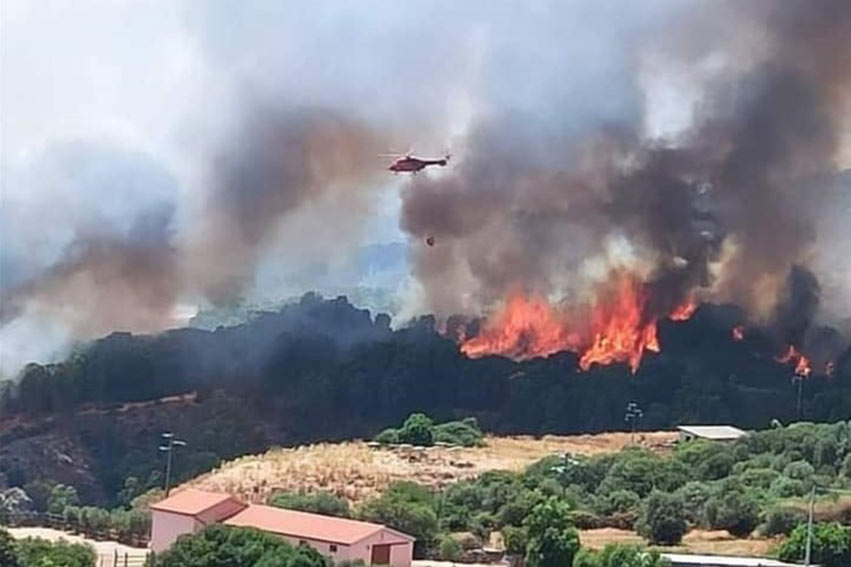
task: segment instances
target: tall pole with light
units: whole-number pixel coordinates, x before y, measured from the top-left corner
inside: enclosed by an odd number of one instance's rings
[[[643,412],[636,402],[629,402],[626,408],[625,421],[631,425],[631,444],[635,446],[635,434],[637,421],[643,417]]]
[[[161,434],[165,444],[160,446],[159,447],[159,451],[167,453],[167,458],[165,478],[165,496],[168,497],[170,490],[170,481],[172,465],[172,458],[175,447],[179,447],[186,446],[186,442],[175,438],[174,434],[170,432]]]

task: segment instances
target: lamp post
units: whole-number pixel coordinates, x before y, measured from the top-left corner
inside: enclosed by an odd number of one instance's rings
[[[165,478],[165,496],[168,497],[170,489],[170,479],[172,464],[172,456],[175,448],[178,447],[186,446],[186,442],[175,438],[174,433],[168,432],[161,435],[166,445],[159,446],[159,451],[167,453],[167,460]]]
[[[625,421],[631,425],[631,444],[635,446],[635,433],[637,420],[643,418],[643,412],[636,402],[629,402],[626,408]]]

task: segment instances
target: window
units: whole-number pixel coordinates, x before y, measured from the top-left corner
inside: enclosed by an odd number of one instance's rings
[[[333,553],[337,552],[337,546],[334,544],[330,544],[329,549],[331,550],[329,551]]]

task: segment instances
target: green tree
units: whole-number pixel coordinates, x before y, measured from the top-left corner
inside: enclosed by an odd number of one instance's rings
[[[406,443],[418,446],[431,446],[434,442],[433,420],[424,414],[420,413],[413,413],[407,418],[399,432],[398,438],[400,443]]]
[[[737,537],[748,537],[759,523],[759,503],[751,492],[745,491],[740,487],[732,486],[706,501],[704,512],[709,526],[714,529],[725,529],[731,534]]]
[[[198,533],[181,536],[173,546],[157,558],[157,567],[328,567],[329,562],[316,551],[307,547],[294,547],[279,537],[254,529],[233,527],[221,525],[213,525]]]
[[[825,567],[846,567],[851,564],[851,527],[842,525],[838,523],[814,524],[812,542],[811,559],[814,563],[823,565]],[[804,559],[808,529],[805,523],[795,528],[779,550],[779,558],[784,561],[800,561]]]
[[[416,556],[423,556],[427,550],[433,546],[438,532],[438,520],[435,508],[435,498],[426,488],[411,482],[398,482],[393,484],[380,496],[367,501],[360,507],[357,515],[362,519],[386,525],[417,538],[414,550]]]
[[[16,543],[19,567],[95,567],[96,555],[94,550],[90,545],[68,543],[62,540],[51,542],[43,539],[27,538]]]
[[[77,492],[74,487],[61,484],[56,484],[51,490],[47,500],[47,512],[54,514],[62,514],[67,506],[79,506],[79,500]]]
[[[0,565],[7,567],[18,567],[17,555],[16,553],[14,540],[7,530],[0,527]]]
[[[668,545],[675,545],[680,542],[687,529],[683,500],[679,495],[659,492],[658,491],[651,494],[645,503],[643,514],[637,525],[639,533],[655,544]]]
[[[670,562],[655,551],[648,551],[639,546],[610,544],[601,551],[596,552],[584,549],[578,554],[573,563],[573,567],[670,567]]]
[[[526,528],[511,526],[504,526],[501,531],[503,538],[504,545],[506,553],[515,557],[522,557],[525,553],[528,542],[528,533]]]
[[[572,564],[574,557],[580,548],[579,535],[570,520],[570,508],[568,504],[555,498],[551,498],[534,507],[524,523],[528,534],[528,542],[526,548],[526,561],[529,567],[561,567]]]
[[[349,504],[346,500],[328,491],[317,491],[315,492],[277,492],[270,496],[267,503],[272,506],[319,514],[346,518],[350,516]]]

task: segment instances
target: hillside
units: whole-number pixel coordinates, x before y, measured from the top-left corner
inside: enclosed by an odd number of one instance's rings
[[[595,435],[563,436],[548,436],[538,439],[526,436],[487,437],[485,447],[472,448],[435,446],[423,448],[407,447],[381,448],[359,441],[331,444],[325,443],[284,449],[276,448],[262,454],[243,457],[225,463],[210,473],[188,482],[187,486],[232,493],[250,501],[263,501],[274,491],[304,491],[323,490],[332,492],[354,503],[359,503],[382,492],[393,481],[409,480],[434,488],[442,488],[459,480],[477,477],[486,471],[497,470],[521,471],[533,463],[547,456],[568,453],[588,456],[619,451],[630,444],[630,433],[604,433]],[[640,445],[654,450],[666,451],[676,436],[673,432],[645,432],[639,436]]]

